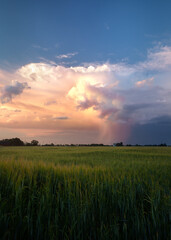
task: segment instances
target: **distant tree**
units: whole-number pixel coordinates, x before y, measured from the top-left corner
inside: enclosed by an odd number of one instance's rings
[[[0,140],[0,145],[7,146],[24,146],[24,142],[18,138],[14,138],[10,139],[6,139]]]
[[[123,142],[117,142],[119,143],[114,143],[113,146],[123,146]]]
[[[158,146],[167,146],[167,144],[166,143],[162,143]]]
[[[32,146],[38,146],[39,142],[36,140],[32,140],[31,143]]]
[[[18,138],[13,138],[12,141],[15,147],[16,146],[24,146],[24,142]]]
[[[31,143],[27,142],[26,141],[25,146],[32,146]]]
[[[105,146],[102,144],[93,143],[91,144],[89,145],[91,146]]]

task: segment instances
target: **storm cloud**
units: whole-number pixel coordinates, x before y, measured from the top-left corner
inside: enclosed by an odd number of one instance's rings
[[[23,94],[21,93],[25,90],[23,89],[28,89],[29,87],[27,83],[25,82],[21,83],[17,81],[12,85],[9,85],[5,86],[2,90],[1,99],[1,103],[3,104],[7,103],[12,100],[12,98],[18,95]]]
[[[170,123],[171,113],[171,67],[171,48],[167,46],[151,50],[150,49],[146,61],[131,65],[124,63],[118,63],[90,64],[86,66],[66,67],[43,62],[37,63],[32,63],[22,66],[13,73],[1,76],[4,81],[0,81],[1,95],[1,110],[5,107],[7,109],[5,114],[1,111],[0,127],[20,130],[35,134],[35,129],[40,133],[43,131],[51,132],[55,134],[62,132],[67,137],[67,132],[73,133],[73,141],[77,142],[74,136],[78,136],[78,132],[84,132],[84,137],[85,141],[89,142],[89,136],[94,136],[94,142],[112,143],[114,141],[120,141],[132,143],[160,143],[162,140],[171,143],[171,127]],[[18,112],[12,111],[19,108]],[[5,116],[10,116],[7,121]],[[12,76],[15,81],[11,82]],[[29,91],[24,91],[29,88]]]
[[[167,116],[162,116],[157,118],[151,119],[152,120],[145,124],[135,124],[132,126],[130,134],[127,140],[127,143],[138,144],[157,144],[166,143],[170,144],[171,138],[171,116],[169,116],[165,115]]]

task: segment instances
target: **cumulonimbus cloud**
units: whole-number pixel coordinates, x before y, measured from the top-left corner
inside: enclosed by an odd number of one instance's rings
[[[86,66],[66,67],[52,64],[45,62],[28,64],[21,67],[14,73],[5,75],[0,70],[2,82],[0,79],[1,101],[1,109],[5,106],[7,110],[1,113],[0,127],[10,128],[31,129],[46,129],[53,132],[66,131],[87,131],[87,135],[91,132],[98,132],[101,139],[107,138],[111,141],[116,138],[125,137],[131,131],[130,128],[136,124],[151,124],[152,119],[162,119],[162,116],[167,116],[170,120],[171,88],[170,80],[171,74],[171,48],[167,46],[149,51],[146,61],[132,65],[120,63],[112,64],[107,63],[103,64],[97,64]],[[10,111],[10,116],[6,121],[7,112]],[[13,83],[11,79],[16,79]],[[17,112],[11,111],[17,109]],[[24,91],[29,88],[29,91]]]

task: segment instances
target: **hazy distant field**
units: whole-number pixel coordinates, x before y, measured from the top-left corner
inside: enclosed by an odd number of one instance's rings
[[[70,147],[0,147],[0,239],[61,239],[79,239],[77,240],[86,239],[125,239],[170,239],[171,215],[171,147]]]

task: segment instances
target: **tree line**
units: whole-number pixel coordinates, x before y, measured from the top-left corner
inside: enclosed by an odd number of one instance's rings
[[[0,146],[36,146],[40,145],[38,140],[33,140],[30,142],[24,142],[19,138],[15,137],[17,138],[5,139],[0,140]],[[40,146],[60,146],[58,147],[65,146],[86,146],[90,147],[101,146],[112,146],[112,145],[105,145],[101,143],[102,144],[91,143],[93,144],[56,144],[56,145],[52,143],[50,144],[45,144]],[[124,145],[123,142],[115,142],[117,143],[113,143],[114,148],[115,147],[128,146],[126,147],[137,146],[167,146],[167,144],[166,143],[162,143],[157,145],[158,144],[141,145],[137,144],[133,145],[130,144]]]
[[[33,141],[29,142],[24,143],[21,139],[16,137],[17,138],[5,139],[0,140],[0,145],[3,146],[38,146],[39,144],[40,143],[36,140],[31,140]]]

